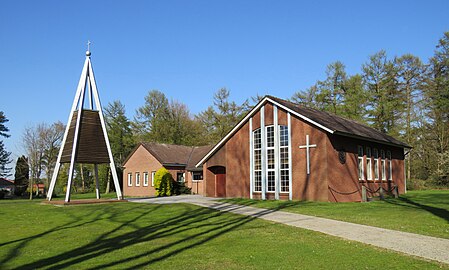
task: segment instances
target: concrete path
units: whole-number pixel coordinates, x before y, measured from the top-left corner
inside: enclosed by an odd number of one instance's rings
[[[379,247],[384,248],[419,257],[449,264],[449,239],[445,239],[404,232],[357,224],[329,219],[298,214],[281,211],[269,210],[265,209],[219,202],[215,199],[196,195],[181,195],[183,196],[143,199],[130,199],[130,202],[163,204],[182,203],[187,203],[222,211],[249,216],[297,227],[311,230]]]

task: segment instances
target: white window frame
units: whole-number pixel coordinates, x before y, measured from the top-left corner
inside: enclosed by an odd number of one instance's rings
[[[387,155],[389,170],[388,180],[390,181],[394,180],[392,178],[393,169],[392,164],[392,160],[391,151],[387,151]]]
[[[386,173],[386,165],[385,156],[385,152],[382,148],[381,153],[381,163],[382,179],[383,181],[387,180]]]
[[[367,180],[371,181],[373,180],[372,173],[372,162],[371,149],[370,147],[366,147],[366,164]]]
[[[377,148],[374,148],[373,150],[374,166],[374,180],[379,180],[380,171],[379,170],[379,153]]]
[[[132,174],[130,171],[128,174],[128,186],[131,187],[132,185]]]
[[[276,153],[275,149],[276,145],[275,144],[275,140],[274,136],[275,136],[274,126],[270,125],[265,127],[266,137],[265,135],[266,141],[266,148],[265,146],[266,151],[265,156],[266,154],[266,177],[267,181],[266,186],[266,193],[274,193],[276,190],[276,157]],[[269,138],[268,133],[268,129],[273,129],[272,133],[273,139],[273,144],[272,146],[268,146],[268,140]],[[272,151],[273,155],[273,159],[272,168],[269,168],[269,158],[268,154],[270,150]],[[269,180],[269,178],[270,172],[273,177],[273,181],[274,183],[272,187],[272,190],[269,190],[269,184],[268,186]]]
[[[203,181],[202,172],[196,171],[198,172],[191,172],[192,180],[192,182],[196,182]],[[201,175],[201,179],[196,179],[195,181],[194,177],[196,173],[197,175],[199,174]]]
[[[136,186],[140,186],[140,172],[136,172],[135,175],[135,184]]]
[[[357,153],[358,163],[357,161],[358,177],[360,181],[361,181],[365,180],[364,172],[364,168],[363,151],[363,146],[359,145],[357,147]]]
[[[143,175],[143,186],[148,186],[148,172],[144,172]]]
[[[290,189],[289,190],[290,176],[290,168],[289,164],[290,164],[289,148],[290,144],[289,139],[288,133],[289,134],[288,126],[280,125],[279,126],[279,174],[278,174],[280,179],[279,184],[280,182],[280,188],[279,186],[280,193],[289,193]],[[283,165],[288,167],[286,168],[282,168],[281,157],[281,149],[285,149],[285,153],[287,156],[286,164],[285,164]],[[287,144],[283,146],[281,144],[282,139],[281,136],[281,131],[284,127],[285,128],[287,139]],[[282,179],[282,172],[286,173],[286,175],[288,179],[283,181],[285,185],[286,183],[286,186],[282,184],[283,180]],[[282,190],[284,187],[284,191]]]
[[[254,155],[253,162],[253,168],[254,177],[253,175],[254,183],[254,188],[253,192],[262,192],[262,178],[263,180],[262,173],[262,154],[263,156],[262,149],[262,143],[263,145],[262,139],[261,128],[259,128],[253,131],[253,151]],[[255,137],[257,132],[259,132],[259,135],[258,140],[260,141],[260,145],[259,148],[256,148],[256,142]],[[259,157],[259,161],[260,169],[256,169],[256,156],[257,158],[256,152],[257,152],[261,153],[257,156]],[[261,183],[260,184],[259,186],[256,185],[256,179],[258,179],[257,182]],[[259,173],[260,177],[256,178]]]
[[[156,171],[152,171],[151,174],[151,186],[154,187],[154,182]]]

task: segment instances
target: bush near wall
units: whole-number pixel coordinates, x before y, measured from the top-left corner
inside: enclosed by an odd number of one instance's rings
[[[156,191],[156,196],[171,196],[173,193],[173,184],[174,180],[172,176],[168,171],[167,169],[163,168],[161,168],[156,172],[154,180],[154,184]]]

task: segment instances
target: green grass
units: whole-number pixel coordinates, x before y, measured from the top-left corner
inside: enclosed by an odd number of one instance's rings
[[[218,212],[213,210],[186,204],[172,205],[156,205],[129,203],[82,205],[59,207],[22,200],[0,200],[0,211],[2,230],[0,241],[0,269],[133,269],[140,268],[163,269],[369,269],[449,269],[448,265],[434,263],[361,244],[314,232],[239,215]]]
[[[284,201],[237,199],[227,199],[222,201],[238,204],[250,205],[256,207],[271,209],[277,209],[285,211],[328,218],[390,229],[403,231],[438,237],[449,239],[449,190],[428,190],[424,191],[411,191],[397,199],[392,198],[388,198],[384,201],[374,201],[367,203],[333,203],[301,201]]]

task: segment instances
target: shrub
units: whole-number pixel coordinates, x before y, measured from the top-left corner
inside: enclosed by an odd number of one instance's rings
[[[191,194],[191,188],[185,186],[185,183],[181,182],[179,182],[175,181],[173,187],[173,191],[175,195],[187,194]]]
[[[173,193],[173,183],[174,181],[172,175],[169,173],[167,169],[163,168],[161,168],[156,172],[154,180],[154,184],[156,191],[156,196],[171,196]]]

